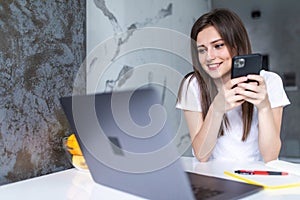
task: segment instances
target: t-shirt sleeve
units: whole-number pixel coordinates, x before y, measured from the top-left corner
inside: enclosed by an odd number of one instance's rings
[[[261,73],[261,74],[264,78],[266,83],[269,100],[272,108],[278,107],[281,106],[285,106],[290,104],[290,102],[288,98],[284,89],[283,84],[281,77],[277,74],[276,73],[262,70]]]
[[[191,75],[184,80],[183,81],[181,87],[181,91],[179,92],[181,96],[178,97],[178,100],[176,104],[176,108],[180,109],[185,110],[193,111],[202,112],[199,91],[199,87],[197,83],[197,79],[195,77],[191,78]]]

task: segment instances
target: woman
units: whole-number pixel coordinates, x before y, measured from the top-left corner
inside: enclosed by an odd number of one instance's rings
[[[186,76],[182,83],[179,91],[178,100],[176,107],[182,109],[184,113],[192,142],[193,152],[198,160],[204,162],[210,159],[247,160],[262,160],[267,162],[278,158],[281,146],[280,133],[282,117],[283,107],[290,103],[284,91],[281,78],[275,73],[262,70],[258,76],[252,74],[242,77],[231,79],[231,70],[232,58],[237,55],[252,54],[251,47],[247,32],[240,18],[234,13],[225,9],[216,9],[200,17],[194,24],[191,31],[191,51],[194,71]]]

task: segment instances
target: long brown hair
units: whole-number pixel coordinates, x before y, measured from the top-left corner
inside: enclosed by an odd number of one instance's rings
[[[213,26],[219,33],[221,37],[224,41],[232,57],[236,55],[250,54],[252,52],[250,43],[248,35],[243,23],[239,17],[233,12],[229,10],[225,9],[215,9],[210,12],[203,15],[195,22],[192,28],[190,36],[191,38],[191,51],[193,67],[194,71],[186,76],[186,78],[191,75],[190,81],[194,77],[197,79],[201,96],[201,104],[203,119],[204,120],[208,112],[209,107],[216,93],[217,92],[212,92],[213,88],[213,82],[209,76],[205,73],[200,64],[199,60],[197,47],[196,42],[198,33],[209,26]],[[246,102],[242,104],[243,133],[242,142],[246,140],[250,131],[252,121],[253,113],[253,104]],[[223,123],[227,127],[230,125],[226,115],[224,115]],[[220,135],[223,135],[223,125],[221,125],[220,130]]]

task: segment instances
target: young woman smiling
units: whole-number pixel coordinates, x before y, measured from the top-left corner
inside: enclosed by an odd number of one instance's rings
[[[237,55],[251,54],[252,52],[250,43],[247,32],[241,20],[234,12],[224,9],[216,9],[201,16],[194,24],[191,31],[191,51],[194,71],[188,74],[182,82],[179,90],[177,103],[176,107],[183,110],[192,142],[193,152],[197,159],[204,162],[210,159],[241,160],[262,160],[266,162],[278,158],[281,146],[280,133],[282,117],[283,107],[290,103],[283,88],[282,80],[278,75],[272,72],[262,70],[258,76],[252,74],[242,77],[231,79],[231,74],[232,58]]]

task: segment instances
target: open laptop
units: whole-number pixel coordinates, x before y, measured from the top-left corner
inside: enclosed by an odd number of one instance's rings
[[[161,97],[158,91],[153,88],[146,88],[133,91],[124,91],[91,95],[80,95],[60,98],[63,109],[72,128],[75,133],[91,174],[95,182],[110,187],[148,199],[222,199],[237,199],[254,193],[262,189],[261,187],[223,179],[185,172],[180,162],[178,152],[174,143],[174,135],[170,127],[171,122],[168,118],[167,113],[160,103]]]

